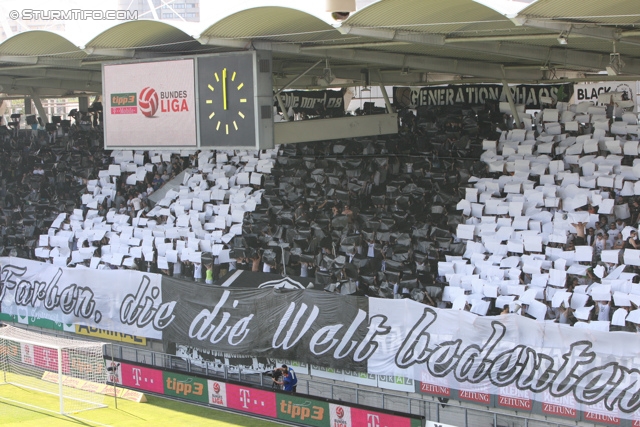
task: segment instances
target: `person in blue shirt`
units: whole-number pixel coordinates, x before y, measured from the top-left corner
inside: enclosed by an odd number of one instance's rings
[[[152,181],[152,186],[155,192],[156,191],[164,184],[164,182],[160,176],[160,174],[156,173]]]
[[[283,379],[279,384],[283,385],[283,390],[294,393],[297,391],[297,377],[293,369],[287,367],[287,365],[282,365]]]

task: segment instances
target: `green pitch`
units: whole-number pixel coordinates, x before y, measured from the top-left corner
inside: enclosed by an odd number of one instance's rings
[[[110,426],[118,427],[159,426],[186,426],[191,427],[210,426],[233,427],[237,426],[256,427],[274,427],[282,425],[275,423],[229,413],[208,408],[147,395],[148,403],[136,403],[118,399],[118,409],[115,408],[113,397],[106,397],[104,403],[110,407],[80,412],[71,417],[67,417],[39,409],[26,407],[19,403],[8,402],[4,399],[30,403],[38,406],[55,409],[58,401],[58,397],[6,384],[0,386],[0,424],[4,427],[77,427]]]

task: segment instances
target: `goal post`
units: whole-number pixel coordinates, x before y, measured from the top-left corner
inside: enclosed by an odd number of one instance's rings
[[[63,414],[70,414],[86,410],[105,407],[107,373],[105,367],[103,355],[103,343],[54,337],[9,326],[0,327],[0,384],[12,385],[35,392],[29,402],[15,400],[0,395],[0,399],[15,402],[20,404]]]

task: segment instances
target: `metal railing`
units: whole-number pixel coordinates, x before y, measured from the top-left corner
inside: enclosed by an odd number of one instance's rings
[[[351,386],[303,378],[299,374],[298,383],[298,392],[304,394],[394,411],[424,416],[427,420],[462,427],[484,426],[489,427],[569,427],[579,425],[593,425],[588,423],[578,423],[574,421],[570,424],[507,413],[498,409],[493,410],[465,407],[458,403],[441,403],[434,398],[426,395],[422,398],[411,397],[407,394],[397,394],[368,390]],[[227,380],[231,380],[268,387],[272,380],[261,373],[243,371],[237,368],[226,365],[209,366],[213,364],[199,366],[179,357],[150,350],[124,346],[116,344],[106,345],[105,358],[113,357],[121,360],[144,364],[158,368],[170,369]]]

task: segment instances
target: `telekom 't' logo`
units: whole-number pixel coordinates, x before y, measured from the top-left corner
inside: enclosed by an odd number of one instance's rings
[[[136,386],[140,386],[139,380],[141,379],[141,374],[140,376],[141,370],[142,369],[137,368],[133,368],[132,370],[133,374],[133,378],[135,381]]]
[[[43,351],[43,359],[45,363],[45,365],[48,369],[50,367],[50,362],[53,362],[53,360],[50,356],[50,351],[46,349],[44,350]],[[51,364],[52,367],[54,365],[52,364]]]
[[[240,389],[240,395],[241,393],[240,400],[243,404],[243,408],[247,409],[249,408],[247,404],[250,403],[250,391],[246,389]]]
[[[367,414],[367,427],[380,427],[379,418],[379,416],[372,414]]]

